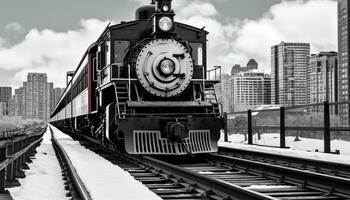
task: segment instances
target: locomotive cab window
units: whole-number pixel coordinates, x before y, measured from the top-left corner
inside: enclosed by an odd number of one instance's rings
[[[194,65],[203,65],[203,48],[201,43],[190,43],[190,45],[192,49],[192,57],[194,61]]]
[[[111,64],[111,60],[110,57],[111,59],[110,54],[111,56],[110,52],[111,54],[110,47],[110,43],[111,42],[107,41],[105,43],[105,64],[106,62],[105,66],[109,66],[107,65]]]
[[[129,41],[125,41],[117,40],[115,41],[114,42],[114,63],[120,64],[122,65],[124,64],[123,61],[125,57],[127,50],[129,47],[130,43]]]

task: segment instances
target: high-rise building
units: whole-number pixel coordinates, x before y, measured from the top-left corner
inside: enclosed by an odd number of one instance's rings
[[[320,103],[325,101],[334,102],[338,101],[338,83],[337,56],[338,56],[336,52],[321,52],[318,54],[311,54],[308,64],[307,82],[308,90],[308,104],[316,103]]]
[[[264,92],[263,99],[264,97],[263,102],[263,104],[266,105],[270,105],[272,104],[271,99],[271,76],[268,74],[264,74],[263,85]]]
[[[218,99],[220,103],[222,103],[224,112],[233,112],[240,111],[246,109],[252,109],[262,105],[266,105],[271,104],[271,80],[270,76],[262,72],[258,71],[258,63],[254,59],[250,59],[245,67],[241,67],[239,64],[235,64],[231,69],[231,75],[223,74],[221,78],[220,89],[218,93]]]
[[[242,67],[238,64],[235,64],[231,69],[231,76],[233,76],[238,73],[243,72],[245,72],[251,70],[258,69],[258,64],[254,59],[250,59],[248,62],[246,67]]]
[[[61,96],[63,93],[65,88],[54,88],[51,90],[50,99],[51,97],[50,102],[50,114],[56,106],[58,102],[59,101]]]
[[[4,102],[0,102],[0,116],[3,116],[8,115],[8,103]]]
[[[11,99],[12,95],[12,88],[10,87],[0,87],[0,102],[7,102]]]
[[[350,28],[349,15],[350,13],[349,0],[338,0],[338,74],[339,72],[338,79],[339,97],[339,101],[350,101],[350,51],[349,53],[350,37],[349,32]],[[343,105],[339,107],[339,113],[344,123],[350,125],[350,109],[347,105]]]
[[[15,116],[15,108],[16,104],[15,106],[14,96],[9,100],[8,105],[8,115],[11,116]]]
[[[47,81],[47,77],[46,73],[28,73],[26,82],[23,82],[23,87],[15,89],[15,93],[9,101],[9,114],[12,116],[18,116],[22,117],[26,119],[40,119],[44,121],[47,121],[51,112],[60,99],[60,97],[64,90],[64,88],[53,88],[53,83]]]
[[[223,112],[230,112],[230,105],[231,107],[230,98],[230,76],[227,74],[222,74],[221,79],[221,83],[217,85],[219,85],[219,90],[216,90],[216,94],[218,98],[219,103],[223,106],[222,107]]]
[[[231,111],[235,112],[240,111],[244,111],[250,109],[254,109],[262,105],[267,104],[271,104],[270,100],[271,90],[270,92],[271,86],[270,88],[271,81],[270,76],[256,70],[248,70],[250,71],[242,72],[238,73],[231,77],[231,83],[232,91],[230,100],[232,105],[232,109]]]
[[[247,69],[249,70],[258,69],[258,64],[254,59],[250,59],[247,64]]]
[[[306,86],[307,82],[307,68],[308,58],[310,54],[310,43],[287,43],[283,42],[279,44],[271,47],[271,92],[272,90],[271,98],[272,104],[277,104],[287,106],[291,106],[305,104],[307,103],[307,90]]]
[[[8,105],[10,98],[11,100],[12,92],[12,88],[10,87],[0,87],[0,116],[7,115],[9,114],[8,109]]]
[[[24,82],[23,84],[25,100],[24,113],[24,118],[29,119],[37,119],[48,120],[50,112],[50,91],[54,84],[47,82],[47,77],[46,73],[28,73],[27,78],[27,82]]]

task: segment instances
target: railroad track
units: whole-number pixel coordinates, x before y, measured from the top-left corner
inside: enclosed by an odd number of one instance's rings
[[[111,148],[107,148],[103,146],[101,142],[84,136],[79,134],[79,141],[83,146],[87,148],[108,160],[114,164],[117,165],[129,173],[137,180],[141,182],[152,191],[162,198],[165,199],[191,199],[195,200],[204,199],[214,199],[221,200],[225,199],[225,198],[215,193],[209,188],[203,188],[199,186],[194,182],[186,182],[184,179],[173,174],[165,171],[161,168],[159,168],[154,165],[149,163],[148,158],[141,156],[135,156],[129,155],[123,152],[116,151]],[[69,135],[73,138],[77,139],[77,135]]]
[[[224,155],[236,158],[244,159],[276,165],[287,167],[323,174],[350,179],[350,164],[344,164],[318,160],[282,155],[255,151],[240,149],[236,149],[224,147],[219,147],[218,155]]]
[[[65,189],[69,191],[66,195],[67,197],[71,197],[72,200],[90,200],[92,199],[88,191],[85,187],[83,183],[77,173],[68,156],[64,150],[63,148],[52,135],[52,141],[53,147],[61,168],[62,169],[62,173],[63,179],[65,182]],[[51,135],[52,134],[52,130],[50,126]]]
[[[229,155],[215,154],[207,154],[203,156],[183,157],[170,157],[139,156],[129,155],[122,152],[115,151],[111,148],[106,148],[98,141],[82,135],[76,136],[71,135],[80,141],[82,145],[98,154],[127,171],[138,180],[163,199],[244,199],[242,200],[268,199],[272,200],[281,199],[287,200],[310,199],[350,199],[350,180],[343,177],[332,176],[328,174],[322,174],[310,171],[297,169],[289,167],[235,157]]]

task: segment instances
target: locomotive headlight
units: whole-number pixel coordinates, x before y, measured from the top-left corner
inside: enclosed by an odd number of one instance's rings
[[[168,12],[169,10],[169,6],[167,5],[163,5],[162,8],[163,13],[164,12]]]
[[[175,64],[172,60],[168,59],[163,59],[160,63],[159,67],[161,74],[163,74],[165,76],[169,76],[174,72],[175,68]]]
[[[159,27],[162,31],[167,31],[171,30],[172,26],[173,26],[173,22],[172,21],[169,17],[165,16],[164,16],[160,18],[158,23]]]

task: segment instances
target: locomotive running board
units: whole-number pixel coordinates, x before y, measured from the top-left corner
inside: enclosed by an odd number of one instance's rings
[[[160,131],[144,130],[134,130],[133,133],[134,152],[127,152],[133,154],[157,154],[168,155],[193,154],[202,153],[217,152],[217,144],[211,141],[210,136],[210,130],[189,130],[189,137],[181,140],[183,141],[172,141],[166,138],[161,138],[161,134]]]
[[[167,102],[161,101],[127,101],[128,106],[131,107],[208,107],[212,106],[212,103],[208,101],[165,101]]]

